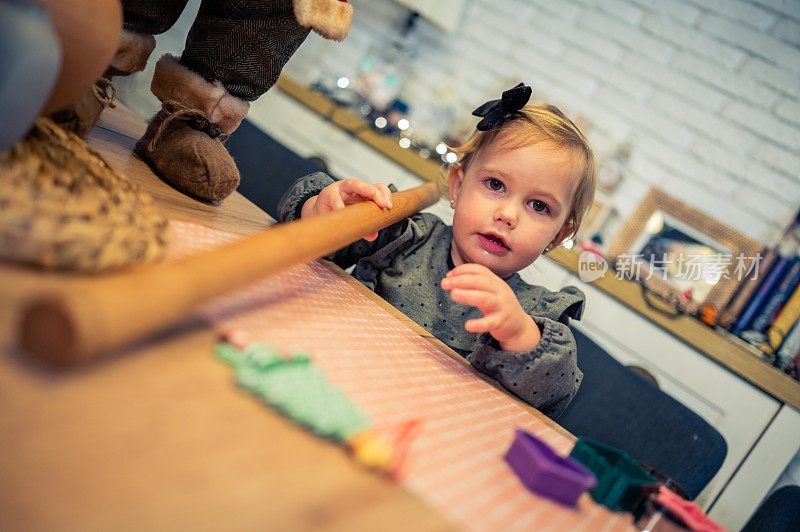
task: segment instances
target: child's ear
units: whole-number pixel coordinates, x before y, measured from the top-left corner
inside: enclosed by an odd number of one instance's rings
[[[457,198],[463,181],[463,171],[461,165],[455,163],[450,166],[448,179],[449,185],[449,198],[452,205]]]
[[[568,237],[574,232],[574,226],[573,222],[569,219],[562,227],[551,242],[548,248],[552,249],[558,246]]]

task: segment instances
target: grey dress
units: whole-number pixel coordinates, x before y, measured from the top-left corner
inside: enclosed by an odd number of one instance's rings
[[[470,333],[463,328],[467,320],[481,317],[482,313],[475,307],[453,301],[439,283],[453,266],[450,256],[452,229],[433,214],[420,213],[382,230],[374,242],[361,240],[334,253],[328,258],[341,267],[347,268],[355,264],[353,276],[469,361],[479,370],[497,380],[510,391],[552,418],[559,417],[578,390],[583,375],[577,367],[576,344],[568,325],[569,318],[580,319],[585,296],[577,288],[567,287],[558,292],[525,283],[517,273],[506,280],[525,310],[539,326],[542,336],[541,341],[533,350],[522,353],[504,351],[490,334]],[[315,173],[300,179],[286,193],[279,204],[281,221],[289,221],[299,217],[304,202],[335,181],[324,173]]]

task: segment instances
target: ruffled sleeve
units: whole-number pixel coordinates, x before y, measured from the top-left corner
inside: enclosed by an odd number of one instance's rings
[[[542,288],[534,307],[529,313],[534,316],[542,316],[564,324],[568,324],[570,319],[579,319],[582,317],[585,301],[585,297],[582,291],[572,286],[568,286],[558,291],[554,292]]]
[[[326,187],[335,182],[335,180],[323,172],[317,172],[300,178],[284,193],[278,205],[279,215],[281,222],[288,222],[300,218],[302,208],[306,201],[312,197],[317,195]]]
[[[577,346],[568,324],[570,319],[578,319],[582,316],[585,300],[584,294],[577,288],[569,286],[555,292],[540,286],[529,285],[517,277],[509,282],[523,307],[539,327],[542,339],[533,350],[522,353],[509,352],[501,349],[498,342],[489,334],[483,334],[478,337],[474,351],[466,357],[476,368],[494,378],[510,391],[552,418],[559,417],[577,392],[583,376],[577,366]]]
[[[467,358],[477,369],[499,381],[504,387],[553,419],[557,418],[565,409],[577,392],[583,376],[577,365],[576,344],[570,329],[566,324],[542,316],[533,316],[534,322],[539,326],[541,333],[541,340],[533,350],[521,353],[504,351],[493,337],[486,333],[479,336],[475,350]]]
[[[325,257],[341,267],[346,269],[365,257],[376,256],[387,257],[404,249],[421,238],[427,226],[423,223],[421,228],[418,219],[423,215],[416,215],[411,218],[406,218],[379,231],[378,236],[373,242],[361,239]],[[321,171],[301,178],[295,182],[283,196],[279,203],[279,214],[282,222],[288,222],[300,218],[302,207],[308,199],[319,194],[324,188],[334,183],[334,179]],[[397,191],[393,185],[388,186],[393,193]]]

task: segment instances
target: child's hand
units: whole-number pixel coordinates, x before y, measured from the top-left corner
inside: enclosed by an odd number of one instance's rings
[[[309,217],[341,209],[348,205],[359,203],[368,200],[373,200],[380,208],[392,208],[391,192],[386,184],[381,183],[373,185],[356,179],[346,179],[332,184],[323,189],[319,195],[309,198],[302,207],[301,218]],[[378,233],[373,233],[364,237],[368,242],[376,239]]]
[[[464,324],[467,331],[479,333],[488,332],[500,343],[502,350],[514,352],[523,352],[531,350],[539,343],[541,336],[538,326],[522,308],[514,293],[507,283],[487,268],[479,264],[467,263],[459,266],[450,271],[441,283],[442,288],[450,291],[450,296],[453,300],[476,307],[484,314],[482,318],[469,320]]]

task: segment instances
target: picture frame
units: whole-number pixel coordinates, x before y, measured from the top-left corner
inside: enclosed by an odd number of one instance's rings
[[[741,234],[717,220],[687,205],[657,188],[652,188],[611,243],[606,255],[614,265],[619,278],[639,281],[646,288],[667,301],[679,302],[685,311],[694,314],[710,304],[717,312],[725,307],[739,285],[753,268],[758,268],[763,245]]]

